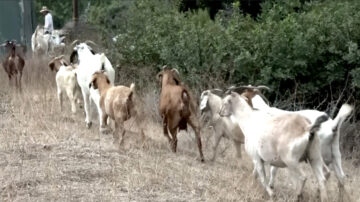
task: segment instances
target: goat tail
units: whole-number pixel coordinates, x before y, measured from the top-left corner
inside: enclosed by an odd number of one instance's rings
[[[135,89],[135,84],[133,83],[132,82],[130,86],[130,90],[132,93]]]
[[[189,101],[190,101],[188,92],[184,89],[182,93],[182,100],[185,106],[188,106],[189,105]]]
[[[182,109],[182,115],[185,117],[189,115],[190,115],[190,96],[186,89],[183,89],[181,96],[183,104]]]
[[[325,114],[326,115],[323,115],[317,118],[312,126],[311,125],[310,132],[309,141],[312,141],[314,139],[314,135],[318,132],[321,126],[321,124],[329,119],[329,116]]]
[[[347,104],[343,104],[340,109],[337,115],[334,120],[334,124],[336,127],[337,128],[341,125],[344,120],[350,115],[353,109],[353,107],[351,105]]]
[[[318,117],[313,124],[310,129],[309,133],[309,137],[307,145],[303,155],[300,159],[305,160],[310,163],[312,161],[316,161],[320,159],[320,161],[323,161],[321,156],[320,141],[318,137],[316,138],[315,136],[319,130],[321,126],[321,124],[329,119],[328,115],[326,114],[323,115]]]
[[[340,109],[337,115],[334,120],[333,131],[336,131],[335,136],[336,141],[339,141],[340,133],[341,126],[342,124],[351,113],[354,107],[348,104],[343,104]]]
[[[101,70],[104,71],[105,71],[105,61],[106,57],[104,53],[102,53],[100,57],[101,65]]]

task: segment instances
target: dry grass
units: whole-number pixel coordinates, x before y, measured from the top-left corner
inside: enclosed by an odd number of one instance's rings
[[[147,115],[152,118],[148,118],[145,132],[146,138],[144,143],[137,133],[135,128],[126,127],[133,132],[127,132],[125,144],[120,151],[112,144],[112,135],[99,135],[97,121],[94,117],[94,125],[90,130],[85,128],[83,108],[74,115],[70,113],[70,108],[66,96],[64,113],[59,113],[54,80],[55,74],[50,72],[44,62],[28,61],[24,73],[22,94],[17,93],[14,88],[8,88],[7,80],[4,71],[0,70],[0,201],[7,201],[152,201],[265,201],[269,200],[258,181],[253,180],[252,174],[252,163],[244,151],[241,161],[235,158],[233,145],[229,140],[225,140],[220,144],[218,159],[214,162],[199,163],[198,152],[192,133],[188,134],[182,132],[179,136],[178,153],[174,154],[170,151],[167,140],[162,134],[161,125],[155,121],[157,110],[150,109],[156,107],[156,97],[154,91],[143,92],[147,103]],[[276,194],[275,201],[291,201],[295,200],[287,171],[280,170],[275,184]],[[350,161],[344,161],[345,172],[350,175],[346,188],[353,201],[359,200],[360,172],[358,168],[353,167]],[[309,178],[305,186],[305,201],[317,201],[316,184],[309,166],[304,164],[304,170]],[[213,142],[211,129],[204,129],[202,135],[205,159],[209,159]],[[333,174],[327,185],[330,201],[338,201],[336,180]]]

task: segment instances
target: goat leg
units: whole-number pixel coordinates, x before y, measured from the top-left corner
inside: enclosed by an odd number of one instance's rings
[[[72,113],[76,113],[76,106],[75,99],[74,90],[70,88],[66,88],[66,92],[69,99],[71,105],[71,109]]]
[[[86,116],[85,121],[87,128],[90,128],[92,124],[91,119],[91,111],[90,107],[91,105],[90,101],[91,101],[89,94],[85,93],[87,92],[82,91],[82,93],[84,101],[85,114]]]
[[[210,160],[213,161],[215,160],[216,156],[217,148],[219,144],[222,137],[222,134],[219,134],[215,129],[215,140],[213,148],[213,155]]]
[[[292,176],[298,180],[295,184],[295,185],[297,189],[297,193],[298,201],[301,201],[303,197],[303,190],[306,180],[306,178],[303,173],[299,168],[297,164],[293,164],[295,165],[289,166],[290,171],[292,172]],[[301,183],[299,184],[298,182],[299,182]]]
[[[198,123],[194,116],[191,116],[189,120],[189,123],[191,127],[192,127],[195,132],[196,137],[197,141],[198,149],[199,149],[200,159],[201,162],[204,162],[204,158],[202,150],[202,146],[200,132],[199,124]]]
[[[118,122],[116,120],[115,122],[115,129],[113,133],[113,139],[114,139],[113,143],[116,145],[119,141],[119,127],[120,127]]]
[[[271,166],[270,171],[269,187],[272,189],[274,189],[274,182],[276,175],[277,171],[277,167],[273,166]]]
[[[173,128],[175,129],[171,129],[170,132],[172,136],[172,144],[171,147],[172,145],[172,150],[175,154],[176,153],[177,147],[177,128]]]
[[[168,138],[169,143],[171,144],[172,140],[169,135],[168,132],[169,134],[167,120],[166,115],[163,120],[163,130],[164,136]]]
[[[104,134],[108,134],[110,131],[111,130],[107,127],[107,123],[108,115],[106,113],[102,113],[101,115],[101,119],[100,132]]]
[[[124,122],[121,120],[115,120],[115,130],[113,134],[114,140],[114,144],[118,144],[118,146],[121,146],[122,145],[124,141],[125,131],[124,126]],[[120,132],[121,134],[121,141],[120,138]]]
[[[21,80],[22,76],[22,72],[20,70],[19,75],[19,82],[18,80],[19,84],[19,89],[21,93],[22,91]]]
[[[18,89],[18,78],[17,77],[19,76],[15,75],[15,84],[17,91]]]
[[[60,110],[62,113],[63,109],[62,94],[62,93],[61,89],[58,89],[58,94],[57,92],[58,96],[58,99],[60,107]]]
[[[256,170],[258,177],[259,175],[260,181],[261,183],[270,197],[273,197],[273,191],[268,185],[266,181],[266,177],[265,173],[264,164],[259,158],[258,160],[254,161],[254,166]]]
[[[11,85],[11,77],[10,73],[8,73],[9,83],[9,88]]]

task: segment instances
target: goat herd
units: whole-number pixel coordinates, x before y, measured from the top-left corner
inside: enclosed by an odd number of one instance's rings
[[[332,166],[338,181],[340,196],[345,192],[344,186],[345,176],[341,164],[341,155],[339,147],[340,126],[354,108],[344,103],[333,120],[324,112],[315,110],[287,111],[272,107],[267,104],[266,99],[261,93],[261,89],[269,89],[265,86],[242,86],[229,88],[225,93],[220,89],[207,90],[201,93],[200,108],[201,113],[207,112],[211,116],[211,120],[215,133],[215,143],[211,160],[215,160],[217,147],[221,138],[225,136],[233,140],[237,153],[237,157],[241,157],[241,145],[245,144],[245,150],[251,158],[254,165],[253,173],[255,178],[259,177],[262,184],[269,195],[273,196],[274,179],[278,168],[287,167],[293,178],[297,180],[296,187],[296,196],[301,197],[306,178],[300,168],[300,162],[304,161],[310,164],[319,185],[321,201],[327,201],[327,194],[325,183],[330,174],[328,166]],[[82,94],[86,118],[85,123],[88,128],[92,126],[90,106],[91,102],[95,103],[98,111],[100,124],[100,133],[109,132],[108,117],[114,121],[115,127],[113,135],[115,144],[121,145],[125,133],[124,122],[132,117],[141,117],[135,93],[135,84],[128,86],[114,86],[115,72],[110,62],[104,54],[98,54],[94,52],[89,44],[77,42],[70,57],[71,64],[68,64],[63,55],[55,58],[49,62],[50,69],[56,72],[57,95],[62,109],[62,95],[64,91],[70,100],[72,112],[76,112],[76,104],[80,99]],[[159,105],[159,111],[163,121],[163,132],[170,144],[172,151],[176,153],[177,145],[177,131],[186,129],[189,124],[195,132],[201,162],[204,161],[196,102],[189,90],[181,81],[177,69],[170,69],[165,66],[157,76],[161,83],[161,91]],[[3,62],[3,66],[10,80],[13,75],[16,79],[16,84],[21,90],[21,75],[25,63],[23,58],[15,52],[16,42],[7,41],[3,46],[10,48],[10,52]],[[265,163],[270,165],[270,178],[267,182],[264,168]],[[144,132],[141,118],[135,122],[139,124],[142,135]]]

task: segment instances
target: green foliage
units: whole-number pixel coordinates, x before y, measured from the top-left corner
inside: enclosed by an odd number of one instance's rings
[[[352,97],[353,103],[360,97],[354,93],[354,87],[360,87],[360,52],[359,48],[360,34],[360,2],[355,0],[342,1],[338,0],[309,1],[266,1],[263,5],[263,11],[256,21],[252,18],[235,12],[220,11],[215,20],[211,20],[207,11],[203,10],[191,11],[183,13],[178,12],[178,3],[166,0],[138,0],[130,2],[114,0],[106,6],[94,7],[90,13],[90,21],[104,30],[104,36],[120,34],[114,47],[119,54],[113,59],[123,63],[159,67],[165,64],[179,69],[189,84],[203,88],[218,86],[224,86],[236,83],[268,85],[275,90],[270,93],[271,100],[286,99],[290,103],[299,103],[309,107],[317,106],[322,103],[331,103],[320,107],[324,109],[334,105],[338,98],[344,102],[345,97]],[[238,2],[232,6],[239,7]],[[346,96],[339,98],[340,94]]]
[[[35,0],[35,12],[38,25],[39,24],[44,24],[44,17],[39,11],[41,10],[42,6],[47,6],[49,10],[50,10],[53,17],[54,27],[56,29],[62,28],[65,24],[67,22],[71,20],[72,18],[73,6],[72,1],[74,0],[56,0],[58,1],[50,0]],[[78,0],[79,4],[78,6],[79,10],[79,14],[81,14],[85,9],[89,2],[91,4],[96,4],[101,0]]]

